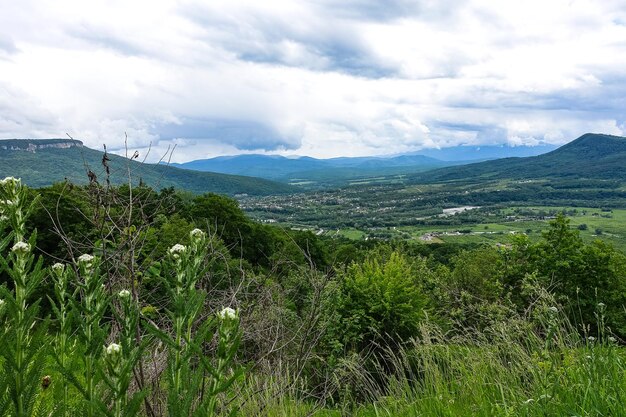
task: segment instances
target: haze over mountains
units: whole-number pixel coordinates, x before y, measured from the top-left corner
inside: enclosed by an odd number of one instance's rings
[[[541,154],[556,149],[554,145],[534,146],[460,146],[438,149],[425,149],[415,153],[384,157],[344,157],[325,159],[319,159],[308,157],[286,157],[275,155],[264,155],[254,154],[227,156],[196,160],[176,165],[180,167],[202,171],[216,172],[229,174],[246,175],[281,181],[300,180],[326,181],[368,177],[379,175],[406,174],[426,171],[447,166],[459,165],[474,161],[516,156],[521,157]]]

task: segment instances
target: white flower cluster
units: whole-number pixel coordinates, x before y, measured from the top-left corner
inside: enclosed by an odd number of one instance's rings
[[[14,244],[11,250],[18,255],[22,255],[27,254],[30,252],[31,248],[30,244],[29,244],[25,242],[21,241]]]
[[[122,349],[120,345],[115,343],[111,343],[110,345],[106,347],[106,351],[107,355],[116,355],[120,353]]]
[[[194,239],[198,239],[198,240],[202,238],[206,235],[205,232],[197,228],[195,229],[193,229],[190,233],[191,238]]]
[[[2,307],[5,302],[3,299],[0,299],[0,309]]]
[[[178,259],[180,256],[180,254],[184,253],[186,249],[187,248],[183,245],[179,244],[176,244],[169,249],[170,254],[175,258],[173,259]]]
[[[85,270],[89,273],[91,269],[93,264],[94,256],[89,254],[84,254],[80,256],[79,256],[77,260],[79,265],[80,265],[84,266]]]
[[[227,307],[223,309],[218,313],[218,317],[223,320],[226,319],[233,319],[237,318],[237,311],[229,307]]]
[[[62,263],[54,263],[51,268],[54,272],[58,273],[62,273],[64,271],[65,267],[66,266]]]
[[[80,256],[79,257],[78,259],[79,263],[89,263],[93,261],[94,258],[95,257],[89,254],[84,254]]]
[[[131,295],[130,291],[125,289],[119,291],[118,296],[122,299],[129,299]]]
[[[21,181],[21,179],[10,176],[8,176],[1,180],[0,181],[0,185],[5,186],[3,185],[10,184],[19,184]]]

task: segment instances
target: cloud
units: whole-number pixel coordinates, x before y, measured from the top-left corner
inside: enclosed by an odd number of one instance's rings
[[[451,1],[411,0],[348,0],[341,2],[328,0],[257,2],[232,0],[165,2],[112,0],[41,2],[25,0],[6,4],[0,17],[0,132],[3,137],[62,137],[67,132],[99,149],[105,142],[112,151],[123,152],[127,133],[129,146],[146,151],[152,145],[151,159],[176,145],[174,160],[196,159],[225,153],[256,152],[326,156],[388,154],[461,144],[561,144],[588,131],[623,134],[626,123],[626,80],[621,69],[626,66],[626,8],[623,1],[559,0],[515,3],[484,0]]]

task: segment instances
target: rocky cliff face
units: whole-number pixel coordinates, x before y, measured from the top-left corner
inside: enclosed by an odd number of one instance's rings
[[[0,140],[0,150],[22,151],[35,152],[39,150],[52,148],[65,149],[76,147],[82,147],[83,143],[77,140],[61,139],[9,139],[7,140]]]

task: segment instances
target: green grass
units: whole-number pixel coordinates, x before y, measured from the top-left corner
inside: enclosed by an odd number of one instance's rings
[[[258,415],[259,409],[266,416],[349,416],[364,417],[393,416],[446,416],[626,416],[626,350],[607,338],[592,341],[578,334],[560,312],[550,318],[544,315],[543,328],[533,328],[529,320],[517,319],[497,324],[483,333],[467,330],[467,334],[450,340],[444,332],[431,324],[423,325],[421,336],[408,346],[388,350],[385,362],[375,362],[373,371],[364,374],[357,362],[368,361],[360,356],[339,373],[346,379],[337,383],[345,390],[339,389],[334,406],[304,398],[289,378],[266,378],[254,377],[248,380],[242,399],[247,392],[263,392],[245,401],[248,408],[242,409],[243,415]],[[368,400],[355,401],[354,392]],[[544,332],[553,336],[545,339]],[[380,385],[381,375],[386,382]]]
[[[541,237],[541,232],[547,229],[550,219],[541,220],[485,222],[476,224],[413,226],[397,227],[396,234],[408,233],[412,240],[417,240],[426,243],[500,243],[505,244],[510,243],[511,237],[515,234],[526,233],[532,241]],[[575,207],[532,206],[523,208],[538,211],[546,211],[555,210],[559,211],[577,209],[577,214],[568,216],[572,227],[576,228],[586,223],[587,229],[579,231],[583,240],[588,243],[594,240],[599,239],[611,244],[617,249],[626,252],[626,209],[614,209],[610,212],[604,212],[599,208]],[[367,230],[359,230],[351,228],[339,230],[341,235],[354,240],[359,240],[368,235]],[[425,241],[419,238],[428,233],[436,233],[436,237],[429,241]],[[516,207],[502,209],[503,214],[513,214]],[[469,233],[454,234],[458,231],[469,231]],[[603,232],[599,235],[595,233],[597,229]]]
[[[359,230],[352,228],[347,228],[345,229],[341,229],[337,232],[328,232],[331,233],[336,233],[347,238],[354,240],[359,240],[363,239],[366,235],[366,233],[360,230]]]

